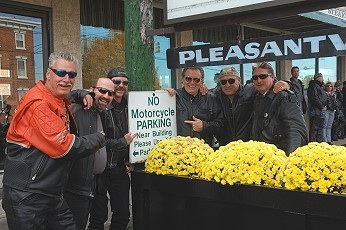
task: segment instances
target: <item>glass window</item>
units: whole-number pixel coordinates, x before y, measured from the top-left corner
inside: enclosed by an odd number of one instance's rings
[[[292,60],[292,67],[295,66],[299,67],[299,79],[303,82],[305,90],[306,88],[307,90],[310,80],[312,80],[314,75],[316,72],[316,70],[315,59],[311,58],[309,59],[302,59]]]
[[[316,71],[323,74],[324,82],[331,82],[333,83],[337,81],[337,58],[335,57],[323,57],[318,59],[319,63],[319,69],[320,70]]]
[[[15,39],[16,45],[16,49],[25,49],[25,33],[23,32],[15,32]]]
[[[2,7],[2,3],[0,1],[0,79],[0,93],[1,103],[5,102],[12,106],[12,113],[19,101],[22,94],[15,91],[19,88],[29,89],[35,85],[40,80],[44,80],[43,68],[44,70],[44,63],[48,64],[48,60],[43,60],[43,52],[48,56],[48,29],[44,33],[42,24],[47,25],[44,28],[48,28],[47,24],[48,21],[45,12],[40,12],[35,9],[28,9],[24,10],[24,8],[19,9],[21,3],[6,5],[6,7]],[[45,33],[45,43],[43,38]]]
[[[170,48],[170,38],[163,36],[154,36],[154,56],[155,68],[156,72],[155,89],[161,89],[170,88],[172,87],[172,83],[171,72],[167,67],[166,50]]]
[[[118,67],[125,67],[125,35],[123,31],[99,27],[85,26],[80,25],[81,36],[82,58],[82,70],[83,88],[89,88],[93,83],[95,76],[106,76],[109,71],[113,68]]]
[[[19,101],[23,96],[29,89],[30,88],[28,88],[19,88],[17,89]]]
[[[26,59],[22,58],[17,58],[17,68],[18,78],[27,78],[26,63]]]

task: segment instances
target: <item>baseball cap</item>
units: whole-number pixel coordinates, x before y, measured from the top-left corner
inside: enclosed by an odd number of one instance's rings
[[[113,68],[112,71],[111,69],[107,75],[107,77],[111,79],[111,78],[116,77],[124,77],[128,78],[127,74],[124,68],[116,67],[118,68]]]
[[[220,78],[224,76],[235,76],[239,77],[239,74],[236,68],[232,66],[228,67],[226,67],[221,70],[220,73]]]

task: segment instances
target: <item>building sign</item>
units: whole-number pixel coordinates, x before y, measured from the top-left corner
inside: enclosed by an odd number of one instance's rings
[[[328,15],[333,16],[337,18],[338,18],[342,19],[346,21],[346,7],[342,7],[339,9],[335,8],[324,10],[319,11],[321,12]],[[343,9],[345,10],[340,10]]]
[[[306,0],[196,0],[192,1],[180,0],[164,0],[164,12],[165,16],[164,18],[165,24],[170,24],[197,19],[206,18],[213,16],[229,15],[233,13],[245,12],[248,11],[261,9],[265,8],[297,3],[299,2],[308,1]]]
[[[162,91],[143,91],[129,92],[128,108],[129,124],[129,131],[136,135],[135,139],[130,145],[130,154],[129,158],[131,163],[136,163],[145,161],[150,150],[159,142],[163,139],[173,137],[177,135],[176,120],[176,101],[175,96],[171,97],[167,91],[160,90]]]
[[[189,66],[208,66],[223,65],[241,63],[251,63],[255,62],[299,59],[346,55],[346,28],[340,28],[336,29],[282,36],[276,36],[253,40],[233,41],[235,42],[203,45],[176,48],[167,50],[167,65],[169,69],[177,68],[181,68]]]

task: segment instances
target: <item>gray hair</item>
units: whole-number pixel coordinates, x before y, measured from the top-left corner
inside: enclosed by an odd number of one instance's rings
[[[265,69],[269,72],[267,73],[274,75],[274,71],[272,65],[270,63],[266,62],[259,62],[261,63],[256,63],[252,65],[252,71],[255,71],[253,70],[259,68],[261,69]]]
[[[76,56],[68,52],[54,52],[50,54],[49,59],[49,66],[51,69],[54,65],[56,60],[61,59],[71,62],[73,62],[78,69],[78,64],[79,64],[78,60]]]

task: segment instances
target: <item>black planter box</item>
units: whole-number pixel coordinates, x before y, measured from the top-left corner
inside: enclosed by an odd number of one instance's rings
[[[309,230],[346,229],[346,196],[340,195],[316,193],[312,192],[293,191],[284,189],[252,185],[222,185],[215,182],[167,175],[163,176],[137,171],[132,173],[132,198],[133,224],[134,230],[168,230],[172,229],[187,230],[218,230],[231,229],[240,230],[244,229],[248,230],[258,229],[262,230],[276,229]]]

